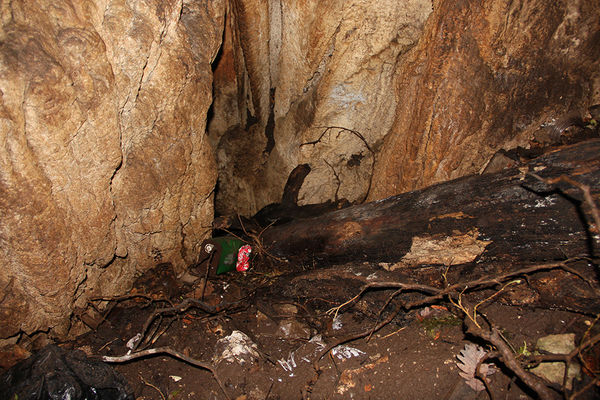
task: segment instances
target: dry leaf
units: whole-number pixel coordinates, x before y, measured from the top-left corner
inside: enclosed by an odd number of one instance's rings
[[[457,367],[463,372],[459,372],[459,375],[465,379],[466,384],[476,391],[483,391],[485,388],[484,384],[480,379],[476,377],[476,369],[479,362],[483,359],[487,352],[480,347],[474,344],[468,343],[460,353],[457,357],[461,362],[457,363]],[[479,367],[479,371],[481,375],[486,376],[493,374],[495,370],[491,364],[483,363]]]

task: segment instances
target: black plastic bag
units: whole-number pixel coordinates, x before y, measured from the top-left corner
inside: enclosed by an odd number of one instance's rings
[[[54,345],[49,345],[45,348],[14,366],[0,376],[0,400],[27,400],[40,399],[73,400],[133,400],[134,398],[125,379],[108,365],[100,361],[87,358],[84,352],[77,350],[67,350]]]

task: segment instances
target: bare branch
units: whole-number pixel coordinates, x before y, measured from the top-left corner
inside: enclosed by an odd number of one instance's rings
[[[215,367],[211,364],[195,359],[184,354],[169,347],[158,347],[124,355],[125,356],[102,356],[101,358],[104,362],[113,363],[121,363],[148,356],[154,356],[162,354],[166,354],[186,362],[197,367],[205,369],[211,372],[227,399],[231,399],[230,398],[216,372]]]

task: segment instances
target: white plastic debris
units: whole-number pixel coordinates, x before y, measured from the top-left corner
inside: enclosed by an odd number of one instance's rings
[[[295,367],[296,369],[297,365],[294,358],[294,352],[291,352],[289,355],[287,360],[283,359],[278,360],[279,365],[283,368],[284,371],[288,372],[292,372]]]
[[[141,333],[138,333],[127,342],[126,347],[131,350],[135,349],[134,348],[140,340],[142,336]]]
[[[334,318],[332,322],[332,329],[334,330],[338,330],[342,329],[343,325],[341,317],[341,314],[337,314]]]
[[[319,334],[314,336],[308,341],[311,343],[317,344],[320,349],[325,348],[326,345],[325,342],[324,342],[321,334]]]
[[[365,354],[364,352],[358,349],[348,346],[344,345],[340,345],[332,349],[332,355],[336,357],[341,360],[345,359],[349,359],[353,357],[357,357]]]
[[[215,355],[213,356],[213,360],[216,364],[222,361],[233,362],[243,365],[247,362],[251,363],[257,360],[259,356],[256,345],[247,335],[240,331],[235,330],[229,335],[217,341]]]
[[[298,365],[298,364],[303,362],[307,363],[311,363],[315,358],[326,346],[321,335],[316,335],[294,351],[289,353],[287,359],[284,358],[277,360],[283,370],[290,373],[289,377],[293,376],[293,371]]]

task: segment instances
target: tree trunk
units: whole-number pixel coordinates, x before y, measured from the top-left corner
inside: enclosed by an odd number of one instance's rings
[[[320,267],[350,263],[350,269],[336,267],[303,272],[293,285],[286,284],[286,290],[290,295],[326,297],[328,283],[343,291],[369,281],[385,280],[412,281],[440,287],[443,277],[450,283],[464,282],[483,276],[515,271],[527,265],[581,256],[593,257],[598,245],[598,229],[593,225],[589,205],[584,202],[581,190],[563,181],[548,185],[527,172],[533,173],[545,180],[565,176],[590,187],[593,198],[597,201],[600,188],[600,140],[591,140],[550,152],[523,165],[491,174],[469,176],[416,191],[365,204],[330,212],[319,217],[297,220],[267,229],[262,236],[263,244],[271,254],[290,260],[290,268],[297,266]],[[570,265],[579,275],[557,270],[538,272],[528,285],[513,289],[504,297],[509,303],[562,309],[593,314],[600,308],[599,272],[594,264],[581,260]]]
[[[600,139],[594,139],[553,151],[517,167],[509,168],[497,173],[469,176],[382,200],[330,212],[318,217],[294,221],[267,229],[262,236],[263,243],[270,253],[304,265],[325,264],[337,264],[353,261],[361,261],[395,263],[390,268],[436,265],[444,266],[473,263],[508,262],[527,263],[561,259],[577,256],[591,256],[598,243],[597,229],[591,222],[589,210],[579,189],[562,181],[551,186],[526,173],[531,172],[545,179],[568,176],[580,183],[589,185],[595,199],[600,189]]]

